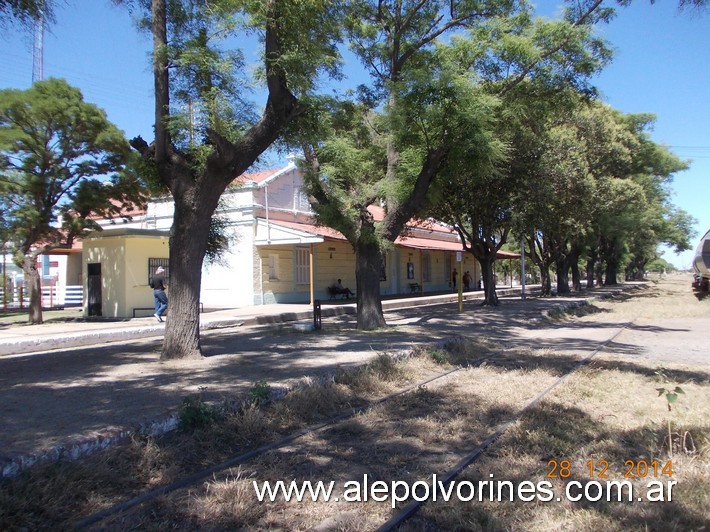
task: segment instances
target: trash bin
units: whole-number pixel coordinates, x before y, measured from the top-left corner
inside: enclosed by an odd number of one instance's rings
[[[319,330],[321,329],[321,322],[322,318],[321,309],[321,300],[314,300],[313,321],[314,329]]]

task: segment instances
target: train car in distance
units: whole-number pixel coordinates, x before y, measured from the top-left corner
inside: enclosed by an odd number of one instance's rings
[[[708,294],[710,279],[710,229],[701,239],[692,262],[694,277],[692,287],[697,296],[702,297]]]

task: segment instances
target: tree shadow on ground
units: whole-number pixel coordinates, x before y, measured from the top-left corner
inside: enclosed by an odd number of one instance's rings
[[[696,498],[704,490],[701,467],[691,478],[680,479],[660,473],[668,458],[658,445],[664,438],[663,429],[656,425],[624,430],[606,428],[581,409],[546,401],[529,411],[513,429],[487,451],[485,457],[465,471],[458,479],[475,484],[491,480],[511,481],[515,487],[525,482],[551,481],[555,495],[565,501],[565,490],[568,483],[574,481],[579,483],[570,487],[570,495],[576,497],[584,493],[590,483],[590,498],[600,498],[594,501],[582,497],[571,504],[558,501],[525,503],[515,496],[509,501],[510,490],[502,489],[504,503],[484,483],[482,497],[473,503],[456,501],[446,504],[427,504],[421,512],[399,530],[451,530],[455,529],[510,530],[525,527],[524,523],[535,522],[544,528],[546,521],[556,528],[562,522],[581,530],[595,530],[604,522],[603,528],[626,530],[634,529],[655,530],[701,530],[708,525],[708,517]],[[631,466],[624,464],[629,459],[635,463],[644,458],[650,463],[655,458],[659,461],[658,476],[625,479],[624,475]],[[645,497],[649,481],[661,481],[664,486],[665,502],[639,501],[638,497]],[[621,503],[617,486],[606,481],[630,480],[635,491],[623,490]],[[560,478],[560,464],[562,460],[570,460],[569,478]],[[706,438],[710,432],[708,426],[694,426],[687,429]],[[602,460],[608,462],[607,479],[598,477],[602,471]],[[671,489],[672,500],[668,500],[668,482],[676,479],[676,485]],[[594,477],[589,474],[589,458],[593,463]]]

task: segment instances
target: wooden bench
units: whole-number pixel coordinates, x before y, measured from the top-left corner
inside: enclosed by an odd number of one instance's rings
[[[331,300],[336,299],[338,295],[344,296],[340,299],[349,299],[348,289],[339,289],[335,286],[328,286],[327,291]]]
[[[421,285],[418,283],[409,283],[410,293],[412,294],[417,293],[421,291]]]

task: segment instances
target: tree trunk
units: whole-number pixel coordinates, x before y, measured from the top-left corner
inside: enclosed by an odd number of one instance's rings
[[[645,272],[646,265],[648,261],[641,259],[635,259],[628,264],[626,268],[625,275],[625,280],[639,281],[643,280]]]
[[[542,262],[537,266],[539,266],[541,282],[541,297],[547,297],[551,296],[551,279],[549,267],[546,263]]]
[[[22,264],[24,279],[25,290],[29,292],[29,303],[28,322],[31,324],[39,324],[43,323],[42,305],[41,286],[40,275],[37,269],[37,255],[30,253],[24,256]]]
[[[581,246],[574,240],[567,257],[567,266],[571,272],[573,289],[576,293],[582,290],[582,285],[579,267],[579,258]]]
[[[563,255],[556,261],[557,277],[557,294],[559,295],[570,294],[568,266],[567,256]]]
[[[549,269],[550,260],[548,254],[544,253],[544,247],[538,236],[526,237],[530,251],[530,257],[532,261],[538,268],[540,272],[541,294],[542,297],[549,297],[551,294],[551,281]]]
[[[594,289],[594,280],[595,274],[594,270],[595,262],[596,255],[590,255],[587,261],[586,268],[587,285],[587,289]]]
[[[603,285],[607,286],[612,286],[617,284],[618,268],[622,253],[622,247],[615,236],[611,238],[601,238],[600,255],[602,258],[605,266],[604,271],[605,272]]]
[[[176,197],[173,224],[171,231],[169,267],[170,281],[168,292],[168,315],[161,359],[201,358],[201,351],[199,325],[199,300],[200,296],[202,261],[204,257],[208,238],[210,216],[203,213],[209,209],[197,209]]]
[[[576,293],[582,291],[582,286],[581,275],[578,262],[576,259],[569,265],[572,275],[572,281],[573,289]]]
[[[617,279],[618,270],[616,261],[612,260],[607,260],[606,265],[604,285],[607,286],[613,286],[618,284]]]
[[[484,296],[483,305],[488,306],[496,306],[500,303],[496,292],[494,267],[495,261],[495,254],[478,259],[481,266],[481,270],[484,286]]]
[[[635,280],[640,281],[644,280],[645,278],[646,268],[649,261],[647,260],[640,260],[637,264],[637,270]]]
[[[604,265],[601,256],[597,256],[594,267],[594,274],[596,282],[596,286],[603,286],[603,282],[604,276],[603,278]]]
[[[382,252],[374,241],[362,238],[357,242],[356,251],[357,315],[357,329],[362,330],[372,330],[386,326],[382,307],[380,291],[380,277],[382,265]]]

